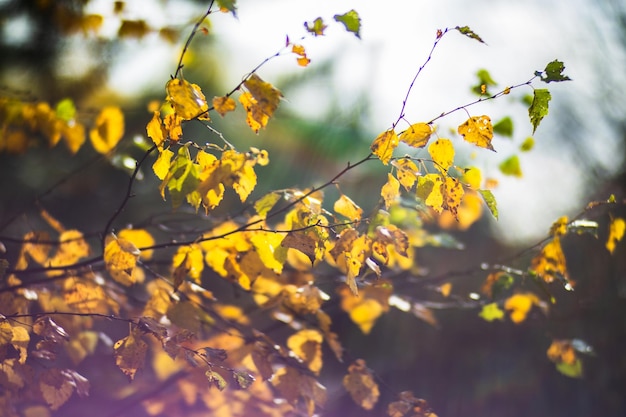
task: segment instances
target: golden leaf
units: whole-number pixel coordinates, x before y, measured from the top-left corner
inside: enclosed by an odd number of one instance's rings
[[[118,143],[122,139],[124,132],[124,117],[122,111],[117,106],[109,106],[102,109],[102,110],[95,120],[95,126],[90,132],[90,139],[93,146],[96,151],[102,154],[110,152]]]
[[[569,220],[567,216],[563,216],[558,219],[551,225],[550,232],[550,236],[556,237],[564,235],[567,233]]]
[[[411,189],[415,183],[417,179],[419,172],[418,168],[412,160],[408,158],[402,158],[395,161],[392,161],[392,165],[397,168],[397,178],[400,183],[407,191]]]
[[[166,86],[167,100],[172,106],[177,116],[184,120],[189,120],[198,117],[208,120],[208,106],[207,101],[199,86],[195,84],[190,83],[183,79],[176,78],[167,82]]]
[[[434,163],[436,168],[442,173],[446,173],[448,169],[453,165],[454,159],[455,151],[451,141],[447,139],[440,138],[434,142],[428,147],[428,151]]]
[[[252,74],[244,83],[245,88],[248,90],[256,102],[261,112],[269,118],[272,117],[279,104],[280,100],[283,96],[282,93],[269,83],[265,82],[257,74]]]
[[[182,126],[181,124],[183,119],[176,113],[171,113],[166,115],[163,121],[164,127],[170,140],[175,143],[179,141],[182,136]]]
[[[465,170],[463,174],[462,181],[466,184],[473,190],[479,190],[482,180],[481,172],[479,168],[472,167]]]
[[[519,293],[512,296],[507,299],[504,306],[505,310],[512,312],[510,316],[512,321],[517,324],[523,322],[533,305],[539,305],[539,300],[537,296],[531,293]]]
[[[143,367],[148,347],[148,346],[141,338],[141,334],[136,328],[131,331],[129,335],[115,342],[114,347],[114,354],[116,364],[125,375],[127,375],[130,380],[133,380],[137,371]]]
[[[353,202],[350,198],[343,194],[341,194],[340,198],[335,202],[333,207],[334,211],[346,217],[352,221],[359,221],[361,218],[363,210]]]
[[[612,218],[610,223],[609,230],[609,235],[606,242],[606,248],[612,255],[617,244],[617,243],[623,239],[626,229],[626,221],[621,218]]]
[[[161,180],[165,179],[169,171],[171,164],[172,157],[174,156],[174,152],[168,149],[164,149],[164,150],[160,152],[159,156],[153,165],[152,168],[156,176]],[[161,194],[164,199],[164,188],[161,188]]]
[[[113,236],[107,236],[103,258],[107,269],[115,281],[126,286],[130,286],[136,282],[136,278],[133,274],[140,252],[137,248],[131,241]]]
[[[554,237],[553,240],[546,244],[538,255],[532,260],[530,269],[543,279],[546,283],[550,283],[561,277],[567,281],[569,278],[566,264],[566,260],[561,246],[559,237]]]
[[[119,238],[125,239],[133,243],[137,247],[149,247],[154,245],[155,243],[154,239],[151,234],[144,229],[122,229],[118,234]],[[140,256],[142,260],[148,260],[152,258],[153,251],[154,250],[151,249],[147,250],[141,251]]]
[[[465,140],[478,146],[484,148],[486,148],[493,151],[494,149],[491,144],[493,137],[493,127],[489,116],[484,115],[482,116],[477,116],[471,117],[458,127],[458,133],[462,135]]]
[[[388,209],[400,196],[399,188],[401,183],[390,173],[388,173],[388,180],[383,186],[380,193],[385,203],[385,208]]]
[[[412,125],[406,130],[399,135],[399,140],[413,147],[420,148],[424,147],[428,142],[430,137],[433,132],[432,126],[428,124],[424,123],[417,123]]]
[[[51,265],[59,266],[64,265],[70,265],[81,259],[86,257],[90,254],[90,250],[89,246],[83,237],[83,234],[77,230],[68,230],[61,233],[59,240],[60,244],[54,258],[50,260]]]
[[[450,177],[446,177],[444,184],[444,199],[443,206],[452,213],[455,218],[457,218],[458,210],[461,204],[464,194],[464,190],[461,183],[457,179]]]
[[[394,130],[387,130],[379,135],[372,143],[371,148],[372,152],[386,165],[388,164],[392,157],[393,151],[397,147],[399,143],[399,139]]]
[[[363,359],[358,359],[348,367],[348,374],[343,377],[343,385],[350,394],[355,403],[364,409],[369,410],[373,409],[377,402],[380,395],[379,388],[365,362]]]
[[[223,117],[226,113],[234,111],[236,107],[236,101],[230,97],[225,96],[221,97],[213,97],[212,104],[215,110]]]
[[[427,174],[427,175],[418,177],[418,183],[416,189],[418,198],[422,199],[426,205],[432,208],[435,212],[440,213],[443,211],[443,204],[444,200],[442,191],[443,185],[443,180],[439,174]]]
[[[173,257],[172,265],[175,270],[180,267],[182,274],[188,276],[200,285],[201,280],[201,276],[204,266],[203,254],[200,245],[196,244],[185,246],[181,246]]]
[[[232,185],[234,190],[240,198],[241,202],[245,202],[248,197],[253,190],[256,186],[257,182],[257,177],[255,171],[249,163],[245,163],[239,170],[236,175],[237,179]]]
[[[262,128],[266,126],[269,120],[269,116],[264,113],[258,103],[254,98],[251,93],[247,92],[242,92],[239,97],[240,102],[246,111],[247,116],[246,121],[250,128],[256,133]]]
[[[159,149],[162,149],[163,143],[165,140],[167,132],[166,131],[161,120],[159,111],[153,111],[153,117],[147,125],[146,128],[147,134],[152,140]]]
[[[310,329],[304,329],[290,336],[287,340],[287,347],[294,352],[296,356],[300,358],[315,375],[318,375],[322,367],[322,353],[321,344],[323,341],[323,336],[318,330]]]

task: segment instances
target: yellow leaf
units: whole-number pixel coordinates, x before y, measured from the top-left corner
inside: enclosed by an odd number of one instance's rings
[[[399,139],[394,130],[387,130],[379,135],[374,141],[371,146],[372,151],[386,166],[392,158],[393,150],[397,147],[399,143]]]
[[[388,209],[400,196],[400,191],[399,193],[400,186],[400,182],[390,173],[388,173],[388,180],[383,186],[381,190],[381,195],[385,203],[385,207]]]
[[[148,347],[148,346],[141,338],[141,333],[134,328],[129,335],[117,341],[114,345],[114,353],[116,364],[125,375],[127,375],[130,380],[133,380],[136,373],[139,369],[143,367]]]
[[[171,164],[171,160],[175,153],[168,149],[164,149],[164,150],[160,152],[159,156],[155,162],[152,167],[155,174],[160,180],[164,180],[168,174]],[[164,187],[161,194],[164,199]]]
[[[246,121],[250,128],[256,133],[262,128],[266,126],[269,120],[269,116],[264,113],[258,103],[254,98],[251,93],[247,92],[242,92],[239,97],[240,102],[246,111],[247,116]]]
[[[62,131],[62,135],[65,141],[66,145],[72,154],[75,154],[81,147],[85,141],[85,127],[81,124],[74,121],[70,124],[66,123],[63,126]]]
[[[227,96],[221,97],[213,97],[212,104],[215,110],[223,117],[226,113],[234,111],[236,107],[236,103],[235,100]]]
[[[565,256],[561,246],[559,237],[554,237],[553,240],[546,244],[538,255],[532,260],[530,269],[543,279],[546,283],[550,283],[561,277],[566,280],[569,280]]]
[[[189,120],[198,117],[200,117],[208,120],[208,105],[205,97],[198,85],[190,83],[183,79],[176,78],[167,82],[166,87],[167,99],[173,107],[175,113],[184,120]]]
[[[477,221],[481,217],[483,210],[483,200],[474,190],[469,190],[464,192],[461,202],[461,204],[457,209],[456,216],[449,211],[445,211],[438,217],[438,225],[444,229],[461,230],[466,230]]]
[[[450,294],[452,288],[452,284],[450,283],[443,283],[439,288],[440,293],[445,297],[447,298]]]
[[[418,167],[416,165],[411,159],[406,158],[402,158],[395,161],[392,161],[392,165],[397,168],[397,178],[400,183],[407,191],[412,188],[416,181],[419,173]]]
[[[504,316],[504,312],[498,307],[497,303],[493,303],[487,304],[483,306],[479,315],[483,319],[490,322],[494,320],[503,320]]]
[[[186,275],[193,279],[196,283],[200,284],[202,274],[204,267],[204,263],[203,254],[200,245],[196,244],[186,246],[181,246],[173,257],[172,264],[173,268],[176,268],[180,267],[182,271],[181,273]]]
[[[362,214],[362,209],[353,202],[350,198],[343,194],[342,194],[338,200],[334,204],[334,211],[344,216],[353,221],[360,221]]]
[[[428,151],[435,164],[435,166],[441,173],[446,173],[448,169],[453,165],[454,159],[455,151],[451,141],[447,139],[442,139],[440,138],[434,142],[428,147]]]
[[[282,93],[270,84],[264,81],[256,74],[252,74],[244,83],[245,88],[248,90],[256,102],[261,112],[269,118],[272,117],[279,104],[280,100],[283,96]]]
[[[546,353],[548,358],[553,362],[558,363],[562,362],[569,365],[573,365],[576,362],[577,358],[576,352],[572,345],[571,340],[553,340],[551,344]]]
[[[149,247],[154,245],[155,241],[151,234],[144,229],[124,229],[119,232],[118,237],[125,239],[133,243],[137,247]],[[150,250],[141,251],[140,257],[144,260],[148,260],[152,258],[153,251],[151,248]]]
[[[123,285],[130,286],[136,282],[136,277],[133,273],[138,257],[139,259],[140,252],[137,248],[131,241],[113,236],[108,236],[106,240],[105,250],[103,255],[106,268],[115,281]]]
[[[235,192],[239,195],[241,202],[245,202],[247,198],[254,189],[257,183],[257,177],[255,172],[251,165],[246,163],[241,168],[237,173],[237,180],[232,185]]]
[[[624,236],[626,229],[626,223],[624,219],[620,218],[611,219],[611,221],[609,228],[609,237],[607,238],[606,245],[607,250],[612,254],[618,242],[621,241]]]
[[[406,130],[399,135],[399,140],[413,147],[421,148],[425,146],[428,142],[433,130],[431,125],[424,123],[417,123],[412,125]]]
[[[321,369],[323,364],[322,359],[322,348],[323,336],[318,330],[310,329],[304,329],[290,336],[287,340],[287,346],[295,355],[301,359],[304,363],[315,375],[319,375]]]
[[[25,328],[18,326],[13,326],[12,331],[11,344],[15,350],[19,351],[19,363],[23,365],[26,361],[28,356],[28,350],[27,350],[30,340],[30,336],[28,332]]]
[[[93,146],[96,151],[102,154],[108,153],[110,151],[115,147],[122,138],[124,133],[124,117],[122,111],[117,107],[113,106],[109,106],[102,109],[102,110],[95,120],[95,126],[90,132],[90,139]]]
[[[277,273],[281,273],[287,256],[285,248],[281,246],[281,243],[284,238],[284,234],[270,232],[258,231],[251,236],[250,240],[254,246],[261,260],[266,267]]]
[[[551,226],[550,232],[550,236],[556,237],[564,235],[567,233],[569,220],[567,216],[562,216],[554,222]]]
[[[162,149],[163,142],[165,141],[166,133],[161,120],[159,111],[153,111],[153,117],[147,125],[146,128],[147,134],[152,140],[159,149]]]
[[[446,177],[444,184],[444,201],[443,206],[452,213],[455,218],[457,218],[458,210],[461,204],[464,194],[464,190],[461,183],[455,178],[450,177]]]
[[[473,167],[466,169],[461,180],[473,190],[477,190],[481,188],[480,187],[482,180],[481,173],[480,169]]]
[[[432,208],[435,212],[440,213],[443,211],[443,205],[444,199],[442,191],[443,185],[443,180],[439,174],[427,174],[427,175],[418,177],[418,183],[416,188],[418,197],[423,200],[426,205]]]
[[[69,230],[61,233],[59,239],[60,245],[54,258],[50,261],[52,265],[58,266],[65,265],[70,265],[82,258],[86,257],[90,254],[90,250],[89,246],[84,239],[82,233],[76,230]]]
[[[182,128],[181,124],[183,119],[176,113],[171,113],[166,115],[163,121],[163,124],[167,133],[167,135],[172,142],[178,142],[182,136]]]
[[[380,395],[379,388],[365,362],[363,359],[358,359],[348,367],[348,374],[343,377],[343,385],[350,394],[355,403],[366,410],[372,410],[376,404]]]
[[[485,115],[482,116],[478,116],[470,117],[468,120],[458,127],[458,133],[464,136],[465,140],[478,146],[484,148],[494,151],[491,143],[493,136],[493,128],[490,117]]]
[[[504,306],[505,310],[512,312],[510,316],[512,321],[517,324],[525,320],[528,313],[533,305],[539,305],[539,300],[537,296],[531,293],[519,293],[512,296],[507,299]]]

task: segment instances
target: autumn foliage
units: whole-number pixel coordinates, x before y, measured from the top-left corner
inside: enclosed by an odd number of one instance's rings
[[[0,362],[0,404],[6,417],[63,415],[64,406],[76,397],[88,397],[92,380],[79,372],[88,358],[107,356],[129,383],[111,390],[118,401],[135,400],[146,415],[187,415],[187,409],[222,416],[252,416],[323,415],[328,396],[323,377],[326,366],[342,368],[341,388],[364,410],[378,409],[392,417],[437,416],[426,400],[409,391],[391,393],[395,400],[380,405],[382,384],[365,360],[347,352],[333,322],[344,315],[366,336],[381,317],[394,309],[439,327],[436,311],[428,303],[403,293],[395,287],[404,276],[431,283],[439,300],[467,299],[473,315],[489,321],[525,322],[533,311],[546,316],[557,302],[554,289],[574,289],[561,241],[567,236],[589,232],[605,242],[606,250],[615,256],[622,244],[626,221],[611,210],[624,204],[613,196],[592,203],[576,217],[557,219],[545,240],[529,250],[532,255],[488,264],[478,260],[472,273],[482,274],[482,284],[470,291],[456,289],[455,276],[430,276],[419,269],[416,257],[424,247],[445,246],[432,226],[459,231],[467,230],[483,216],[499,217],[493,190],[498,181],[484,177],[479,167],[462,165],[457,156],[458,143],[465,141],[498,162],[504,175],[519,175],[519,166],[496,155],[497,137],[507,131],[507,120],[493,122],[490,116],[473,110],[477,104],[528,90],[529,129],[534,133],[547,113],[551,96],[544,83],[569,81],[562,62],[554,60],[524,81],[489,93],[492,83],[480,83],[475,101],[442,112],[433,118],[402,112],[371,141],[370,150],[320,184],[256,193],[260,170],[275,162],[264,146],[263,130],[275,117],[284,97],[279,88],[261,77],[259,64],[227,93],[207,91],[199,80],[186,79],[180,63],[169,80],[163,80],[163,100],[145,113],[146,150],[131,169],[127,190],[119,190],[122,204],[93,235],[61,222],[42,205],[37,213],[47,226],[19,236],[0,235]],[[0,97],[0,152],[17,156],[36,146],[56,147],[61,141],[71,155],[88,146],[104,158],[113,159],[121,142],[126,141],[124,112],[115,103],[90,114],[76,108],[71,97],[56,103],[5,95]],[[204,228],[168,238],[151,223],[123,225],[116,221],[138,186],[140,168],[159,179],[154,190],[173,210],[186,210],[207,221]],[[274,58],[289,57],[285,64],[307,68],[313,59],[302,45],[324,35],[329,24],[342,26],[349,36],[360,37],[361,19],[353,9],[329,19],[317,18],[304,23],[304,36],[296,42],[288,38]],[[581,377],[588,347],[581,339],[553,339],[543,349],[558,371],[570,377]],[[384,167],[373,205],[359,204],[340,183],[346,174],[376,164]],[[240,150],[211,125],[216,117],[258,133],[259,140]],[[205,18],[227,19],[236,12],[235,1],[217,0],[190,31],[182,56],[195,36],[203,34]],[[458,27],[433,30],[433,51],[449,36],[465,36],[468,42],[484,42],[470,27]],[[101,21],[95,16],[68,17],[63,25],[76,31],[97,31]],[[126,21],[118,36],[140,37],[152,29],[137,22]],[[184,133],[190,122],[206,126],[211,138],[197,142]],[[227,218],[212,215],[232,195],[240,206]],[[462,124],[444,128],[451,113],[465,114]],[[151,390],[151,380],[174,388],[158,395]],[[333,277],[331,290],[319,283],[320,274]],[[593,218],[609,212],[607,228]],[[224,296],[224,285],[243,298]],[[526,141],[520,152],[532,149],[532,139]],[[13,220],[2,218],[2,231]],[[271,334],[276,325],[284,331]]]

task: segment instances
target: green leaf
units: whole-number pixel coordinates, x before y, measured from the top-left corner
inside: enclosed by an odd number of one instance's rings
[[[216,372],[211,370],[206,370],[205,375],[210,383],[214,385],[221,391],[225,389],[227,385],[226,381],[220,374]]]
[[[196,190],[199,184],[199,172],[198,165],[193,163],[190,158],[189,152],[186,147],[181,147],[178,152],[178,154],[170,169],[172,176],[167,185],[169,191],[172,198],[172,204],[173,208],[179,207],[182,203],[184,197]]]
[[[525,140],[520,146],[520,151],[525,152],[530,151],[534,146],[534,139],[531,137],[529,137],[525,139]]]
[[[504,311],[503,311],[498,307],[497,303],[489,303],[491,304],[484,305],[479,315],[483,319],[490,322],[496,320],[503,320],[505,315]]]
[[[482,43],[485,43],[481,38],[479,35],[474,32],[467,26],[460,27],[458,26],[454,28],[459,31],[462,34],[466,36],[476,40]]]
[[[497,84],[492,78],[488,70],[484,69],[479,69],[476,74],[478,80],[476,85],[472,87],[472,90],[475,94],[480,95],[486,94],[491,95],[488,90],[488,86],[496,86]],[[482,92],[482,88],[483,84],[486,87],[485,92]]]
[[[56,116],[60,119],[66,122],[70,122],[70,121],[75,119],[76,111],[75,106],[73,102],[70,98],[65,98],[57,103],[55,110]]]
[[[517,155],[513,155],[502,162],[499,166],[500,171],[505,175],[513,176],[518,177],[522,177],[522,172],[520,163]]]
[[[353,9],[340,16],[339,14],[334,16],[335,21],[343,23],[347,31],[354,33],[356,37],[360,39],[360,35],[361,21],[359,16],[357,12]]]
[[[238,370],[234,370],[233,372],[232,370],[232,375],[237,385],[240,389],[247,389],[255,380],[255,379],[252,375],[247,372]]]
[[[236,0],[217,0],[218,7],[219,7],[221,11],[226,11],[231,12],[236,18]]]
[[[513,122],[511,118],[507,116],[502,119],[493,125],[493,132],[505,136],[512,137],[513,133]]]
[[[492,215],[493,215],[496,220],[498,219],[498,214],[497,203],[493,194],[490,190],[478,190],[486,204]]]
[[[533,126],[533,133],[535,132],[542,119],[548,114],[548,104],[551,99],[551,93],[546,89],[535,89],[534,92],[533,100],[528,110],[531,123]]]
[[[505,291],[509,289],[514,283],[514,279],[511,275],[505,274],[501,274],[496,281],[492,284],[491,289],[492,298],[495,299],[501,294]]]
[[[322,36],[324,35],[324,31],[327,27],[328,26],[324,24],[322,17],[318,17],[311,23],[306,21],[304,25],[306,30],[310,33],[314,34],[316,36]]]
[[[566,376],[573,378],[581,378],[583,372],[582,365],[582,361],[578,357],[573,364],[568,364],[564,362],[560,362],[556,364],[556,369],[561,373]]]
[[[557,61],[559,60],[555,60],[546,65],[544,72],[546,74],[541,76],[541,80],[547,83],[552,82],[559,82],[571,80],[569,77],[562,74],[565,68],[563,62]]]

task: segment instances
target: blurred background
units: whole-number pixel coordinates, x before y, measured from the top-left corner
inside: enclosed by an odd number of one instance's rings
[[[501,218],[496,222],[485,216],[467,232],[455,234],[466,250],[422,249],[418,258],[430,275],[462,270],[514,253],[543,239],[557,217],[579,213],[590,200],[604,200],[612,193],[623,199],[626,181],[626,5],[620,0],[597,2],[591,0],[510,2],[495,0],[406,1],[368,2],[317,0],[239,0],[236,16],[215,13],[204,23],[208,33],[196,36],[185,59],[184,78],[201,86],[207,97],[225,95],[248,73],[284,46],[286,37],[305,46],[311,65],[299,68],[292,53],[271,60],[258,74],[281,90],[286,98],[266,129],[255,135],[242,122],[242,113],[214,119],[214,126],[241,151],[251,146],[269,150],[271,164],[260,171],[256,197],[271,189],[316,186],[368,153],[372,139],[395,123],[412,78],[427,58],[438,29],[466,25],[480,35],[486,45],[453,33],[446,35],[415,84],[404,112],[411,123],[426,121],[477,98],[471,91],[478,70],[487,69],[499,88],[525,82],[554,58],[564,62],[571,81],[544,86],[551,90],[550,114],[533,134],[522,96],[533,92],[528,86],[513,91],[511,95],[468,108],[472,115],[488,114],[495,121],[509,115],[514,123],[513,136],[494,138],[495,155],[463,145],[453,130],[468,117],[462,110],[438,121],[438,133],[459,143],[457,163],[475,165],[500,184],[494,190]],[[87,145],[73,157],[62,147],[34,147],[19,155],[0,152],[0,235],[19,237],[36,227],[39,203],[69,227],[97,233],[122,200],[129,176],[126,160],[141,157],[150,101],[164,99],[164,84],[173,74],[190,29],[209,3],[194,1],[32,1],[0,0],[0,93],[5,96],[56,103],[69,96],[75,103],[80,117],[91,120],[104,105],[121,105],[126,119],[126,131],[118,159],[101,158]],[[387,402],[399,391],[408,390],[429,401],[439,416],[622,415],[626,409],[626,354],[626,269],[623,243],[612,258],[605,252],[602,237],[578,236],[565,243],[570,273],[578,285],[575,293],[559,294],[562,300],[547,320],[540,314],[517,326],[507,323],[488,323],[459,307],[438,311],[438,328],[395,310],[381,318],[367,338],[336,310],[337,330],[354,357],[363,357],[377,373]],[[157,191],[158,182],[146,164],[136,195],[115,226],[157,219],[181,223],[200,221],[183,210],[174,215]],[[556,372],[544,353],[551,338],[583,338],[597,353],[586,360],[583,379],[570,379]],[[372,162],[341,180],[341,189],[364,207],[374,206],[386,170]],[[328,408],[329,415],[351,415],[350,398],[331,388],[340,381],[329,365],[326,377],[334,396]],[[346,31],[332,17],[354,8],[362,18],[361,40]],[[321,16],[329,26],[324,37],[300,39],[305,33],[303,24]],[[523,177],[503,176],[498,165],[512,154],[519,154]],[[185,127],[185,136],[200,144],[219,140],[205,128]],[[411,296],[427,296],[427,286],[409,284],[397,286]],[[519,146],[531,135],[536,143],[532,152],[519,153]],[[484,277],[471,275],[458,285],[476,288]],[[119,32],[125,22],[138,22]],[[606,224],[608,216],[593,219]]]

